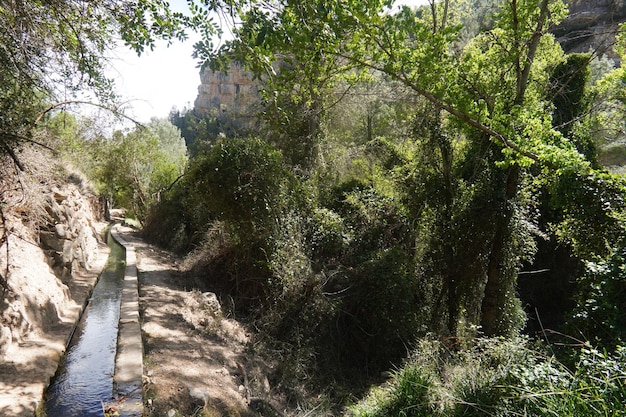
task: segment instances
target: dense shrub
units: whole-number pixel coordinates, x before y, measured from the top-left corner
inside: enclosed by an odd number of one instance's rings
[[[337,316],[336,331],[337,348],[342,364],[370,372],[381,372],[405,356],[408,348],[412,346],[416,338],[423,329],[423,325],[427,318],[423,313],[424,300],[419,292],[414,260],[408,253],[399,248],[393,248],[369,254],[370,259],[348,270],[345,274],[339,312]]]
[[[151,241],[174,252],[181,254],[187,253],[193,246],[196,229],[191,225],[189,207],[186,203],[184,188],[178,185],[173,187],[170,191],[164,194],[159,204],[155,205],[148,214],[142,231],[145,237]]]
[[[576,255],[581,259],[590,260],[609,255],[611,251],[619,242],[625,231],[622,214],[626,208],[626,182],[622,176],[614,175],[603,172],[593,172],[584,175],[564,169],[556,179],[550,193],[551,197],[550,202],[551,206],[562,211],[564,217],[559,224],[555,225],[555,232],[560,239],[572,245]]]
[[[198,201],[195,202],[200,208],[209,212],[216,218],[224,221],[242,243],[251,239],[266,238],[271,231],[276,217],[280,211],[281,204],[287,173],[283,166],[281,152],[256,137],[247,139],[223,139],[210,148],[206,153],[197,157],[186,174],[186,183],[191,185]]]
[[[412,249],[412,234],[398,201],[373,188],[351,180],[348,184],[339,183],[328,195],[336,197],[325,201],[335,209],[321,207],[284,211],[276,220],[278,226],[274,229],[272,251],[267,251],[270,261],[269,292],[255,326],[263,331],[260,337],[272,345],[272,350],[281,352],[281,365],[276,373],[280,385],[292,390],[297,381],[305,380],[317,390],[332,380],[346,382],[345,378],[377,374],[400,360],[424,328],[423,301],[419,288]]]
[[[352,262],[359,262],[370,259],[369,253],[396,247],[408,249],[413,245],[414,236],[408,220],[404,213],[404,207],[396,197],[384,193],[372,186],[365,188],[357,187],[352,191],[343,193],[343,201],[336,202],[338,212],[343,216],[347,225],[354,235],[351,248]]]
[[[365,399],[350,408],[347,414],[352,417],[484,416],[556,416],[565,417],[618,416],[626,412],[626,349],[620,348],[613,354],[602,353],[586,346],[579,351],[578,361],[574,369],[568,369],[540,346],[532,346],[525,339],[482,339],[457,351],[450,351],[443,342],[422,341],[405,366],[397,372],[387,384],[373,389]]]
[[[325,208],[314,208],[310,229],[311,229],[310,243],[314,258],[319,259],[324,259],[328,262],[342,253],[347,247],[352,237],[350,231],[346,226],[344,220],[340,215],[333,211]]]
[[[587,264],[586,273],[578,279],[575,297],[576,303],[567,325],[572,334],[578,334],[597,345],[612,349],[626,341],[626,317],[624,313],[626,309],[626,249],[623,245],[604,260]]]
[[[145,231],[148,236],[171,249],[191,253],[189,257],[193,265],[193,273],[213,291],[232,298],[239,310],[249,312],[268,298],[268,279],[270,275],[270,259],[274,246],[276,230],[283,208],[290,197],[287,191],[291,180],[288,172],[283,168],[281,152],[257,138],[239,139],[223,138],[191,160],[185,175],[166,193],[160,205],[151,213]]]

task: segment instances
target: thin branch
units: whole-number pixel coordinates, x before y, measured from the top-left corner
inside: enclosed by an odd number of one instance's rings
[[[13,148],[3,141],[1,145],[7,153],[11,158],[16,166],[21,172],[25,171],[25,168],[17,156]]]
[[[356,84],[350,84],[340,95],[335,101],[327,106],[326,105],[326,110],[327,110],[331,109],[340,103],[348,94],[354,86]]]
[[[394,72],[388,71],[369,62],[350,56],[339,53],[337,53],[338,56],[352,60],[371,69],[382,72],[399,81],[426,99],[437,107],[442,109],[454,116],[465,123],[500,141],[504,146],[513,150],[518,153],[531,159],[536,162],[540,161],[539,155],[523,150],[514,142],[506,138],[500,133],[472,118],[472,117],[449,104],[444,102],[432,93],[418,86],[410,80],[406,74],[400,75]]]
[[[548,8],[549,0],[542,0],[540,13],[535,30],[530,40],[524,67],[521,73],[521,78],[518,79],[518,90],[514,101],[514,105],[520,105],[523,103],[530,73],[539,44],[543,34],[543,29],[548,16]]]
[[[66,24],[70,29],[73,33],[78,44],[79,53],[83,62],[87,62],[87,49],[83,40],[83,35],[80,31],[75,28],[73,24],[67,16],[57,7],[55,3],[51,2],[50,1],[49,6],[53,10],[54,17]],[[81,71],[80,78],[80,83],[82,83],[85,73]],[[79,12],[79,15],[82,16],[82,13]],[[59,30],[61,29],[59,26]]]
[[[0,136],[12,139],[13,141],[18,142],[22,141],[23,142],[28,142],[35,145],[39,146],[50,151],[54,153],[56,152],[56,150],[43,143],[31,138],[16,134],[7,132],[0,132]]]
[[[180,175],[168,186],[168,187],[162,190],[162,192],[169,192],[174,186],[174,185],[178,183],[178,181],[182,179],[185,175],[184,173]]]
[[[436,4],[435,0],[429,0],[429,4],[431,9],[433,24],[433,33],[436,33],[437,31],[437,23],[436,8]]]
[[[142,123],[125,114],[119,110],[102,104],[79,100],[69,100],[53,104],[37,115],[27,132],[32,133],[44,116],[55,109],[68,104],[80,104],[94,106],[110,112],[120,117],[122,117],[130,121],[139,126],[143,126]],[[28,142],[54,152],[54,149],[34,139],[14,133],[6,132],[0,132],[0,146],[11,158],[20,171],[25,171],[25,167],[20,160],[12,147],[2,138],[7,138],[17,142]]]
[[[449,0],[444,0],[444,8],[442,20],[442,24],[441,25],[442,29],[446,29],[447,25],[448,16],[449,10]]]
[[[110,112],[116,115],[124,118],[136,124],[136,125],[143,126],[142,123],[125,114],[121,111],[115,108],[114,108],[101,104],[87,101],[79,100],[67,100],[53,104],[43,111],[44,112],[39,113],[34,122],[32,123],[31,130],[34,129],[41,120],[46,114],[59,107],[70,104],[80,104],[93,106]]]

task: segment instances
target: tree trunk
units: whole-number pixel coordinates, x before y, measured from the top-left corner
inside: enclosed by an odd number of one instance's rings
[[[495,227],[487,268],[487,278],[481,308],[481,324],[483,333],[487,336],[499,335],[502,331],[500,325],[504,316],[507,297],[512,295],[507,293],[508,285],[513,277],[506,277],[506,249],[507,241],[510,237],[510,229],[514,211],[512,200],[516,197],[520,175],[520,168],[517,164],[507,169],[504,186],[504,200],[501,215]]]
[[[459,292],[459,280],[456,273],[456,261],[455,256],[454,243],[450,241],[452,235],[453,225],[454,195],[455,193],[452,175],[452,149],[450,140],[437,130],[437,139],[441,153],[443,182],[445,188],[444,227],[443,233],[445,238],[443,253],[445,268],[444,272],[448,294],[448,329],[452,338],[457,336],[460,311],[461,310]]]

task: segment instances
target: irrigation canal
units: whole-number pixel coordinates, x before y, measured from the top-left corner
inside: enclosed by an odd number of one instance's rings
[[[45,395],[45,416],[50,417],[66,417],[70,416],[93,417],[103,417],[103,404],[111,401],[113,394],[113,375],[114,375],[121,301],[125,274],[125,249],[114,240],[109,233],[107,237],[110,253],[105,267],[94,289],[88,304],[68,344],[65,355]]]

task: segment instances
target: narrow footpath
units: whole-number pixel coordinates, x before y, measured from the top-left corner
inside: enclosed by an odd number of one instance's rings
[[[124,292],[122,301],[113,400],[103,405],[113,414],[122,417],[191,416],[207,416],[226,415],[243,417],[282,416],[281,412],[257,413],[257,405],[269,405],[269,410],[284,409],[277,404],[268,380],[271,365],[255,355],[249,343],[251,338],[247,329],[222,308],[215,294],[194,289],[200,287],[184,271],[182,260],[143,241],[132,228],[116,226],[113,237],[126,247],[127,260]],[[10,362],[0,363],[0,417],[34,417],[41,406],[44,392],[57,369],[71,332],[108,256],[108,248],[102,244],[92,270],[74,278],[70,291],[76,307],[63,315],[63,320],[48,331],[34,334],[16,346]]]
[[[122,228],[117,231],[121,237],[135,248],[139,282],[139,307],[144,353],[143,382],[145,416],[191,415],[208,416],[224,415],[237,416],[260,416],[257,412],[251,409],[252,397],[268,398],[271,389],[267,377],[270,368],[262,361],[254,357],[247,346],[250,336],[244,326],[224,313],[216,296],[212,293],[195,290],[197,286],[183,271],[182,261],[169,253],[147,244],[136,236],[131,229]]]

